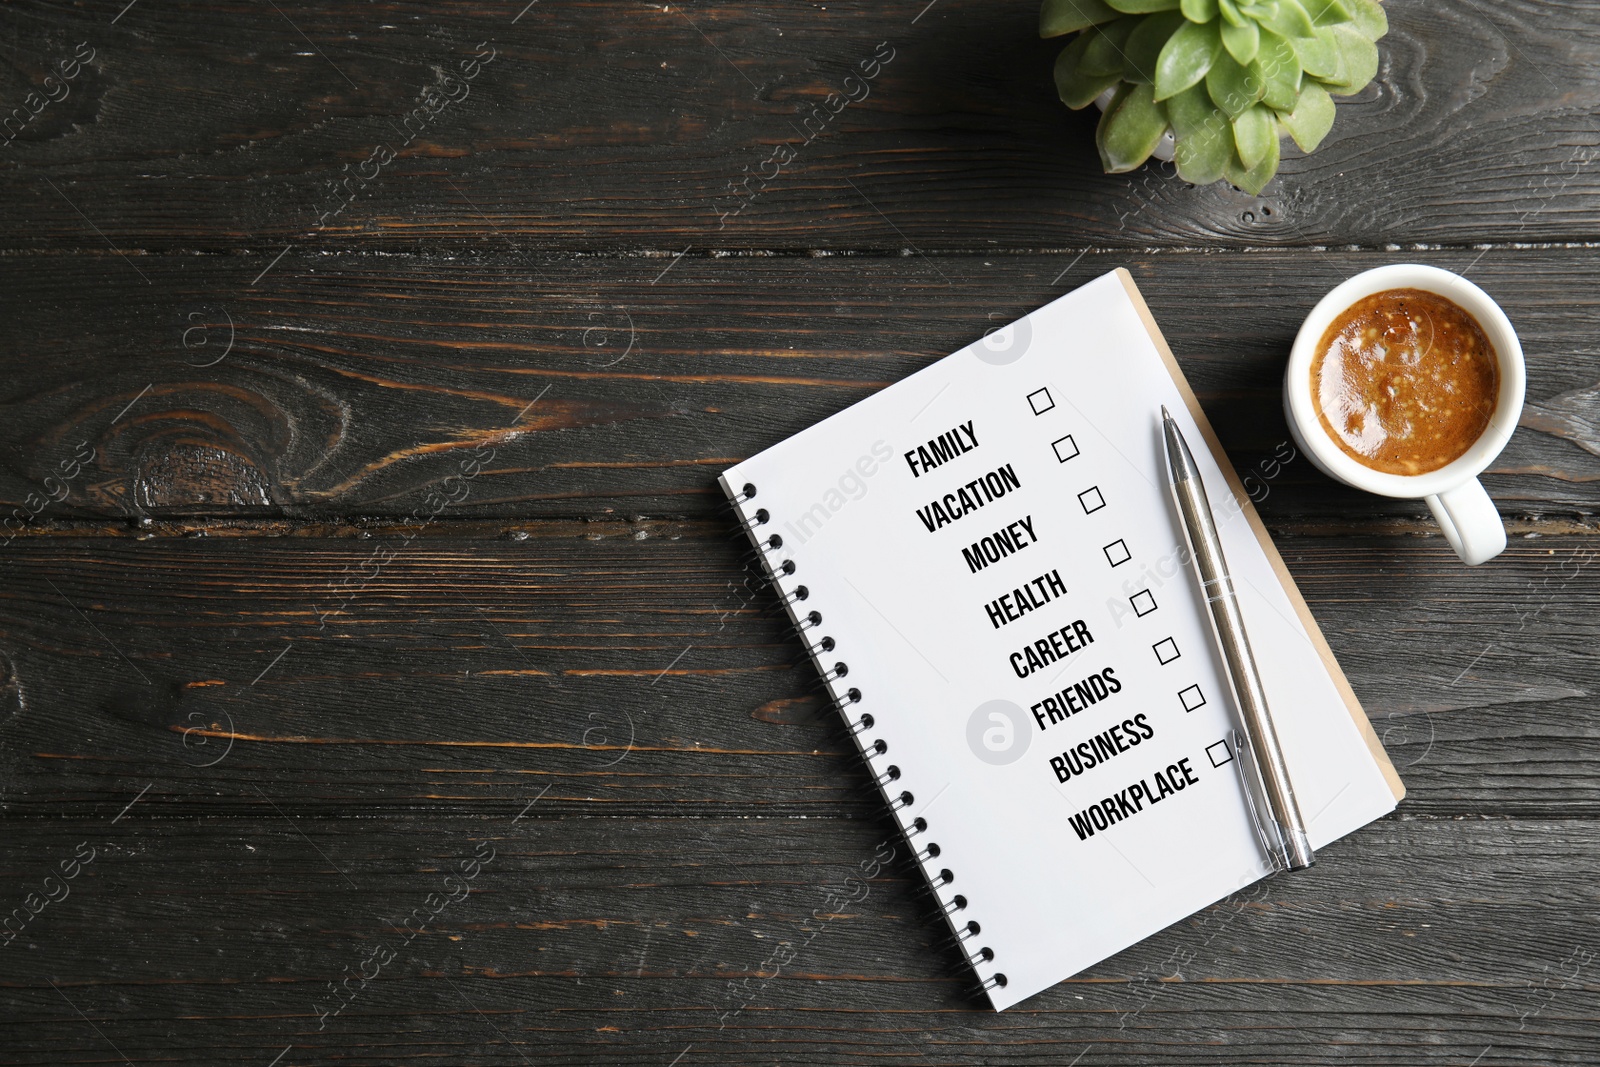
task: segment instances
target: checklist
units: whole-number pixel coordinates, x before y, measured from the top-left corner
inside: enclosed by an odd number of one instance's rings
[[[1180,420],[1223,523],[1222,537],[1291,770],[1318,847],[1393,809],[1399,783],[1221,452],[1129,279],[1118,271],[1026,317],[1027,351],[999,364],[971,345],[730,470],[721,479],[896,819],[914,836],[923,875],[955,921],[978,923],[973,966],[992,1004],[1001,1009],[1220,899],[1268,872],[1238,776],[1231,697],[1168,493],[1159,414],[1164,405]],[[1038,901],[1047,896],[1060,919],[1040,921]]]

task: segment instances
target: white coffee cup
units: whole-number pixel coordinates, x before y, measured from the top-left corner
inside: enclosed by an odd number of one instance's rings
[[[1309,313],[1295,339],[1284,380],[1284,410],[1296,443],[1320,470],[1347,485],[1388,497],[1425,500],[1451,546],[1468,565],[1482,564],[1504,550],[1507,538],[1499,513],[1477,478],[1505,447],[1517,425],[1524,401],[1526,370],[1519,339],[1504,312],[1481,288],[1451,271],[1419,264],[1395,264],[1358,273],[1329,292]],[[1363,465],[1342,450],[1323,427],[1316,411],[1311,371],[1321,339],[1336,317],[1360,300],[1383,291],[1403,288],[1418,289],[1445,297],[1470,313],[1484,330],[1498,360],[1499,388],[1495,409],[1483,434],[1459,457],[1440,469],[1418,475],[1389,474]]]

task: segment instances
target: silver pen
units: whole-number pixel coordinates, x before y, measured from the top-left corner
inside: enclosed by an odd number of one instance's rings
[[[1263,847],[1276,870],[1312,867],[1314,858],[1251,648],[1201,475],[1177,423],[1163,405],[1164,439],[1172,490],[1182,521],[1185,537],[1208,606],[1214,640],[1224,660],[1238,718],[1233,744],[1247,801]]]

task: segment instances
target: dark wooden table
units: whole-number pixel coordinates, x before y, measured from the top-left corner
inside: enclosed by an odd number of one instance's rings
[[[1163,169],[1100,175],[1089,118],[1058,106],[1032,0],[883,3],[304,3],[20,0],[4,6],[0,403],[0,895],[0,1060],[13,1064],[1188,1064],[1536,1065],[1600,1062],[1599,724],[1600,482],[1600,16],[1588,0],[1393,0],[1379,81],[1347,103],[1320,153],[1291,159],[1262,196],[1186,185]],[[1524,338],[1531,382],[1521,430],[1485,479],[1512,532],[1507,554],[1477,571],[1458,564],[1420,505],[1347,492],[1298,461],[1264,482],[1262,513],[1411,790],[1399,812],[1326,850],[1316,870],[1242,893],[1000,1016],[974,1000],[904,869],[885,869],[862,902],[818,924],[812,910],[892,833],[762,597],[746,588],[715,473],[1112,267],[1131,268],[1241,472],[1259,471],[1286,436],[1277,387],[1290,338],[1314,300],[1353,271],[1410,259],[1465,272],[1502,302]],[[870,93],[821,124],[804,117],[875,56]]]

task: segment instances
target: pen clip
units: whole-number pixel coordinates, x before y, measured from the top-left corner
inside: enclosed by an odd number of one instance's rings
[[[1247,807],[1259,841],[1274,872],[1284,871],[1289,868],[1287,843],[1282,828],[1272,814],[1266,800],[1265,784],[1251,745],[1241,731],[1234,729],[1233,742]]]

